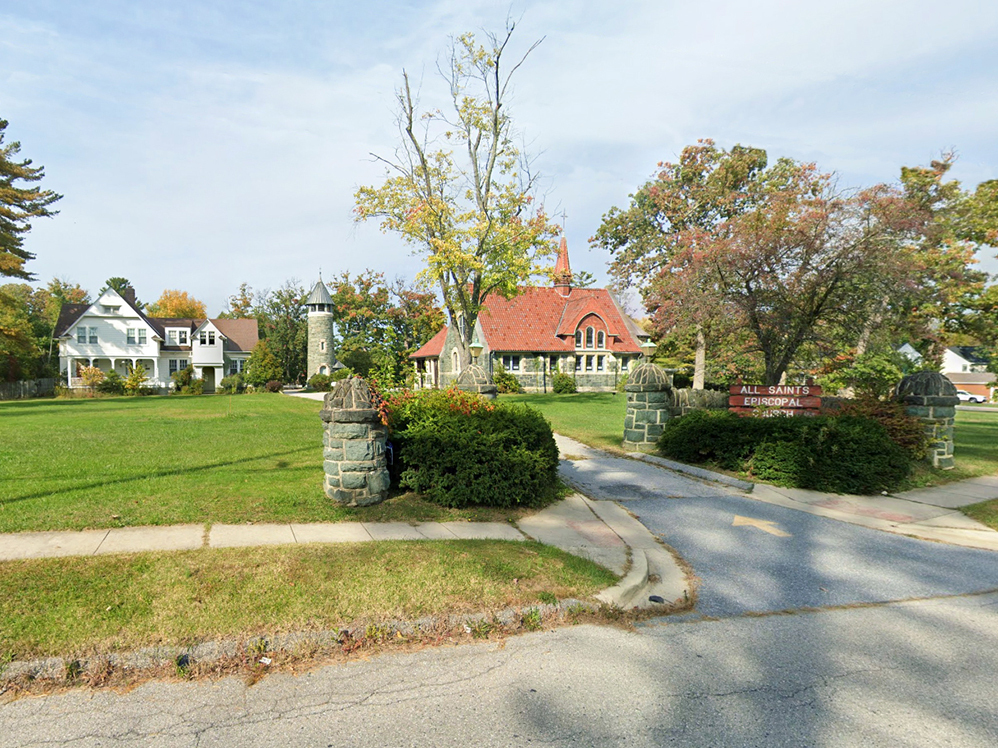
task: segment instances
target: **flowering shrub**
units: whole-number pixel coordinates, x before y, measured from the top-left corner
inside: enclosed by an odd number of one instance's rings
[[[523,405],[500,404],[470,393],[451,389],[414,392],[407,390],[382,394],[379,406],[396,450],[396,474],[399,485],[423,494],[428,500],[445,506],[460,507],[468,505],[511,506],[536,506],[554,497],[557,484],[558,452],[549,423],[537,412]]]

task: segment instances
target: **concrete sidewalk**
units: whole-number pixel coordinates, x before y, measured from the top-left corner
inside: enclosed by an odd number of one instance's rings
[[[213,525],[189,525],[158,527],[135,527],[77,531],[29,532],[0,535],[0,561],[53,557],[102,555],[120,553],[181,551],[202,548],[224,548],[315,543],[332,544],[398,540],[407,541],[430,540],[483,539],[522,541],[530,538],[602,564],[624,578],[618,584],[597,596],[603,601],[623,607],[650,607],[649,596],[657,595],[667,602],[684,601],[689,594],[686,578],[672,557],[643,525],[615,504],[599,504],[577,494],[520,521],[519,526],[503,523],[443,522],[342,523]]]

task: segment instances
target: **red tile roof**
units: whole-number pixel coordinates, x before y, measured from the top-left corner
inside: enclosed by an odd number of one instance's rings
[[[415,352],[409,356],[412,358],[439,357],[442,352],[448,329],[445,325],[434,337]]]
[[[578,325],[588,314],[596,314],[604,321],[608,335],[607,348],[613,352],[641,354],[638,327],[626,319],[606,289],[571,289],[569,296],[565,297],[563,289],[528,287],[521,289],[520,295],[508,300],[498,296],[488,296],[479,317],[486,344],[491,351],[532,352],[575,352],[575,332]],[[440,356],[447,332],[445,327],[429,342],[413,354],[412,359]]]

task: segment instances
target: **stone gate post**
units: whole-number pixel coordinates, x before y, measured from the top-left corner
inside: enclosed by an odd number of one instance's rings
[[[627,449],[648,451],[653,448],[662,432],[664,423],[671,417],[673,373],[651,363],[644,363],[631,370],[625,389],[627,401],[624,430],[623,447]]]
[[[333,390],[326,394],[320,416],[324,424],[323,444],[324,450],[324,492],[327,497],[348,506],[361,506],[379,503],[387,497],[390,482],[385,453],[387,430],[373,404],[369,385],[361,378],[350,378],[338,382]]]
[[[955,385],[939,372],[921,371],[903,378],[897,387],[895,395],[898,400],[903,403],[908,414],[919,419],[922,423],[929,442],[926,461],[935,468],[948,470],[954,467],[953,447],[954,443],[953,434],[955,419],[955,407],[959,401]]]

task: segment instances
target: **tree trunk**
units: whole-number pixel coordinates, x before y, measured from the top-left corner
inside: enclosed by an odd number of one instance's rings
[[[692,389],[697,390],[703,390],[705,381],[706,338],[702,326],[697,325],[696,334],[696,346],[694,370]]]

